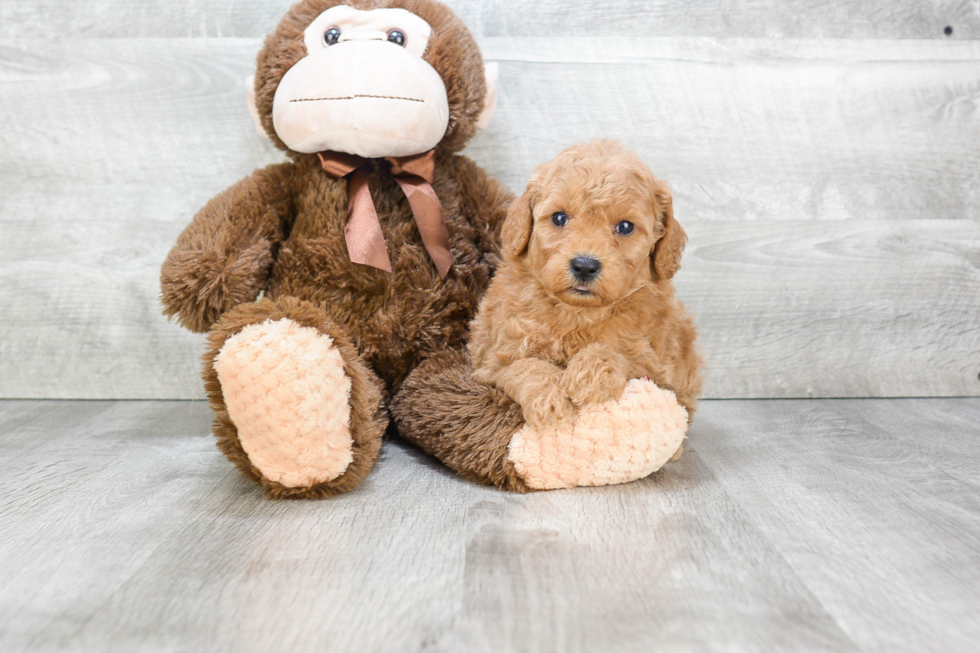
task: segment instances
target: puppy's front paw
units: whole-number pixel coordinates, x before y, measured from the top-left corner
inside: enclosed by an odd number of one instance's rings
[[[570,362],[562,377],[562,384],[573,405],[580,405],[588,403],[601,403],[606,401],[620,399],[627,384],[627,377],[614,362],[600,356],[576,356]]]
[[[552,427],[571,418],[574,412],[574,408],[564,389],[558,384],[549,384],[533,395],[531,399],[522,406],[525,421],[533,427],[538,428]]]

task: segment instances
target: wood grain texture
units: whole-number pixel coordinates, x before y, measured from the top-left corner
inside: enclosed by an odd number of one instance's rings
[[[970,466],[980,455],[980,399],[703,402],[683,458],[647,480],[620,486],[514,496],[464,481],[401,441],[389,442],[367,482],[350,494],[319,502],[269,502],[212,447],[205,404],[177,402],[0,402],[0,463],[9,471],[0,496],[0,643],[3,651],[388,651],[760,651],[968,651],[980,634],[973,612],[980,596],[980,487]]]
[[[595,136],[621,138],[637,150],[674,189],[676,214],[692,238],[677,285],[701,325],[701,341],[709,363],[707,394],[714,397],[978,395],[980,370],[978,202],[980,198],[979,42],[849,42],[674,39],[596,39],[583,44],[560,39],[483,39],[486,56],[502,64],[502,94],[496,119],[467,151],[492,174],[518,191],[534,167],[566,145]],[[0,110],[13,127],[0,133],[2,203],[0,207],[0,356],[4,364],[0,396],[66,398],[190,398],[202,396],[198,374],[201,339],[159,318],[157,269],[179,232],[209,197],[280,154],[255,136],[245,110],[243,82],[259,44],[254,40],[106,39],[59,43],[24,41],[0,43]]]
[[[484,56],[501,64],[499,114],[468,151],[512,188],[523,188],[532,167],[571,144],[590,138],[619,138],[638,151],[656,173],[670,181],[680,218],[731,220],[976,219],[980,196],[980,84],[980,42],[951,43],[876,41],[766,41],[738,39],[592,39],[583,43],[560,39],[499,39],[483,39]]]
[[[683,39],[595,39],[583,45],[560,39],[503,39],[483,39],[485,57],[501,63],[501,95],[495,121],[471,143],[468,153],[511,188],[521,189],[535,166],[569,145],[589,138],[608,137],[626,140],[672,185],[679,210],[702,219],[975,219],[980,196],[980,103],[980,42],[797,42]],[[11,89],[0,100],[14,128],[0,135],[5,154],[4,187],[12,191],[1,218],[21,217],[48,197],[61,213],[89,187],[85,202],[134,187],[136,193],[177,192],[191,201],[206,198],[261,165],[280,159],[280,154],[255,136],[244,105],[244,82],[260,44],[253,40],[167,40],[99,40],[57,45],[39,42],[0,43],[0,81]]]
[[[753,497],[748,522],[781,551],[814,597],[862,650],[889,651],[911,648],[939,651],[968,651],[975,648],[980,630],[974,607],[980,580],[980,484],[975,476],[980,412],[976,402],[907,400],[899,401],[852,401],[724,402],[713,406],[695,447],[726,491],[737,497]]]
[[[836,2],[829,0],[736,0],[722,3],[717,0],[601,0],[547,0],[532,2],[517,0],[443,0],[457,12],[476,35],[483,36],[684,36],[792,38],[913,38],[922,39],[977,38],[980,34],[980,15],[975,0],[865,0],[861,2]],[[175,0],[156,4],[131,0],[96,0],[82,4],[71,0],[5,0],[0,5],[0,38],[93,37],[257,37],[269,32],[294,0]],[[950,36],[943,33],[946,26],[954,28]]]
[[[980,354],[976,299],[980,276],[975,253],[980,246],[980,226],[972,221],[841,222],[837,223],[791,222],[692,222],[686,226],[692,241],[677,281],[679,292],[700,323],[700,343],[709,365],[709,397],[932,395],[977,395]],[[102,222],[75,224],[55,220],[42,232],[16,223],[3,226],[10,239],[0,246],[0,275],[19,283],[0,289],[4,312],[0,349],[7,364],[0,386],[7,397],[35,393],[51,396],[203,397],[198,378],[202,337],[182,330],[160,318],[155,289],[158,266],[180,227],[158,223]],[[47,246],[72,260],[45,261],[35,253]]]
[[[210,417],[206,404],[73,402],[0,402],[0,457],[7,472],[0,483],[0,639],[3,651],[66,650],[72,636],[147,560],[169,535],[181,526],[223,478],[236,473],[221,460],[211,440],[200,433]]]

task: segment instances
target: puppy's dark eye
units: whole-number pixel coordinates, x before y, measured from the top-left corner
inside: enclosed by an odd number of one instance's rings
[[[557,212],[552,215],[552,221],[555,226],[562,227],[566,225],[568,218],[565,212]]]
[[[394,29],[388,31],[387,36],[388,41],[400,46],[405,47],[406,38],[402,31]]]
[[[325,45],[330,46],[336,44],[339,40],[341,33],[340,29],[336,27],[330,27],[325,33],[323,38]]]
[[[616,232],[621,235],[630,235],[634,230],[634,224],[628,221],[621,221],[616,227]]]

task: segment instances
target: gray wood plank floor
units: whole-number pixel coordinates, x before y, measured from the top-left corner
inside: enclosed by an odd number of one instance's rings
[[[403,442],[388,442],[376,470],[358,490],[330,501],[268,502],[217,453],[208,434],[210,412],[202,402],[0,402],[0,592],[0,650],[7,651],[492,651],[971,651],[980,637],[980,481],[980,399],[707,401],[698,414],[684,458],[647,480],[622,486],[514,496],[463,481]]]

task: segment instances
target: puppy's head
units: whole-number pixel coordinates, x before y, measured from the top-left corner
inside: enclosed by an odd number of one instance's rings
[[[619,301],[650,281],[668,282],[678,270],[687,235],[673,217],[671,195],[666,185],[657,179],[639,158],[615,141],[598,141],[569,148],[535,171],[524,194],[512,205],[502,230],[504,258],[524,265],[551,295],[567,304],[583,307],[606,306]]]

